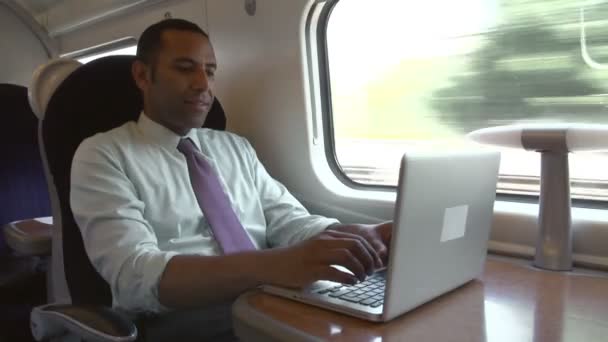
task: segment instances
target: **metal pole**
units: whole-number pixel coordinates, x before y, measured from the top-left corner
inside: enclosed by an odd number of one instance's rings
[[[539,212],[539,232],[536,245],[536,252],[534,262],[534,266],[544,269],[556,271],[566,271],[572,269],[572,241],[571,218],[571,206],[568,161],[568,151],[542,151],[541,156],[541,186]]]

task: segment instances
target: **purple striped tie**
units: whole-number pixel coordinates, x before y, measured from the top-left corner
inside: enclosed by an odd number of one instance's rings
[[[230,254],[239,252],[255,250],[256,249],[236,215],[231,205],[228,197],[224,191],[216,174],[207,161],[201,156],[193,142],[188,137],[180,140],[177,148],[186,158],[190,179],[198,204],[210,225],[216,240],[225,254]]]

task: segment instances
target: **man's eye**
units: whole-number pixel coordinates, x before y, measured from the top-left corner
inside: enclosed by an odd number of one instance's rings
[[[210,77],[214,77],[215,75],[215,70],[209,69],[207,70],[206,71],[207,75]]]
[[[193,68],[193,66],[187,65],[177,65],[176,67],[179,71],[188,72],[186,71],[191,71]]]

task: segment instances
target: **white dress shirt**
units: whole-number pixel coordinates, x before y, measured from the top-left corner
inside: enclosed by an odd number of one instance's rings
[[[132,312],[161,312],[167,310],[158,302],[158,282],[170,257],[180,254],[217,255],[221,253],[195,197],[190,181],[185,157],[176,148],[181,137],[142,114],[137,122],[129,122],[119,127],[84,140],[76,151],[72,165],[70,202],[75,219],[81,231],[86,251],[93,265],[111,287],[114,306]],[[277,246],[287,246],[311,237],[338,221],[310,214],[282,185],[271,177],[260,162],[250,144],[243,138],[231,133],[206,129],[193,129],[187,135],[215,169],[237,215],[256,247],[260,249]]]

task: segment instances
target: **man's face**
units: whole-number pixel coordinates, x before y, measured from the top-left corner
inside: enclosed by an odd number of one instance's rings
[[[133,71],[136,82],[143,93],[146,114],[156,121],[180,135],[184,135],[192,128],[197,128],[202,126],[213,102],[214,77],[217,66],[215,55],[209,40],[200,33],[177,30],[167,30],[161,34],[161,47],[155,60],[148,66],[136,60]]]

